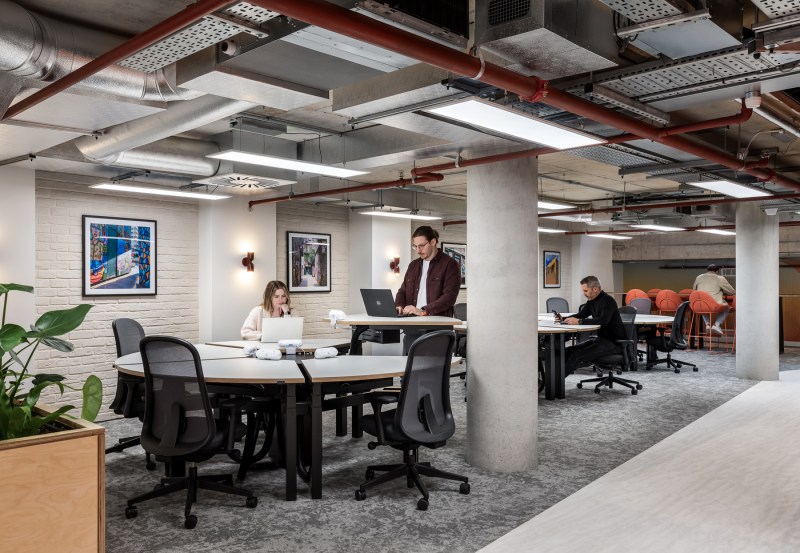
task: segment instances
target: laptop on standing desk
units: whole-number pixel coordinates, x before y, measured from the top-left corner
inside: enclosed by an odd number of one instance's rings
[[[384,317],[403,318],[414,315],[399,315],[396,309],[393,295],[389,289],[361,289],[362,298],[368,315],[376,317]]]
[[[285,317],[271,318],[265,317],[262,321],[262,329],[261,342],[277,342],[281,340],[302,340],[304,317]]]

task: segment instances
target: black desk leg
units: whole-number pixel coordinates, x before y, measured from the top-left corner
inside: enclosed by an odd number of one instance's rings
[[[297,434],[296,428],[297,422],[297,412],[295,384],[287,384],[286,391],[286,422],[285,445],[286,481],[286,501],[294,501],[297,499]]]
[[[565,380],[566,376],[565,371],[565,334],[558,334],[559,341],[560,361],[558,368],[556,395],[557,399],[565,399]],[[552,335],[555,339],[555,335]]]
[[[361,425],[361,419],[363,415],[363,405],[354,405],[351,407],[352,421],[352,438],[361,438],[363,435],[363,431]]]
[[[337,408],[335,412],[336,427],[336,436],[342,437],[347,435],[347,413],[346,408]],[[336,398],[337,397],[342,397],[347,394],[337,394]]]
[[[361,334],[366,331],[370,327],[357,325],[352,328],[350,351],[349,355],[362,355],[362,343],[360,339]]]
[[[555,360],[555,335],[551,333],[549,337],[550,341],[550,362],[546,364],[545,371],[545,399],[550,400],[554,400],[556,397],[556,378],[557,371],[555,368],[556,361]]]
[[[312,386],[311,425],[311,493],[312,499],[320,499],[322,495],[322,393],[321,384],[315,382]]]

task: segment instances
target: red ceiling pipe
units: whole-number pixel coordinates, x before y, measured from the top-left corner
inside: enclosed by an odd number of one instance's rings
[[[414,184],[439,181],[443,180],[444,176],[440,174],[428,174],[410,179],[402,178],[394,181],[361,185],[299,194],[291,194],[287,196],[277,197],[251,201],[249,203],[249,208],[261,204],[276,203],[293,200],[311,198],[325,196],[333,194],[345,193],[369,190],[376,190],[389,188],[402,187]]]
[[[69,74],[59,79],[8,109],[1,120],[9,119],[23,112],[62,91],[114,64],[142,50],[207,15],[232,3],[231,0],[201,0],[178,13],[116,47]]]
[[[662,129],[658,133],[660,137],[670,136],[676,134],[681,134],[695,131],[704,130],[744,123],[748,121],[752,115],[752,109],[746,107],[742,99],[742,108],[739,114],[710,120],[697,122],[689,124],[670,127]]]
[[[561,150],[545,147],[487,156],[483,157],[437,165],[412,169],[412,175],[419,176],[434,172],[444,171],[459,168],[499,162],[523,158],[532,157],[564,151],[568,151],[586,148],[586,146],[581,147]],[[641,139],[638,136],[626,133],[617,136],[606,138],[606,144],[614,144]]]
[[[306,0],[299,2],[292,0],[252,0],[253,3],[319,27],[400,53],[441,68],[490,84],[519,95],[528,101],[538,101],[648,139],[654,140],[712,162],[720,164],[735,170],[740,170],[742,165],[739,160],[715,149],[695,143],[683,137],[673,136],[660,137],[658,129],[640,121],[591,102],[556,89],[550,89],[547,82],[534,76],[525,76],[388,25],[377,23],[372,19],[321,0]],[[745,168],[746,172],[758,178],[773,179],[777,184],[800,191],[800,182],[756,168]]]

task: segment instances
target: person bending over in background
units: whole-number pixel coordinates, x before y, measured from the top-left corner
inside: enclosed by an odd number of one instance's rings
[[[289,317],[296,313],[291,308],[291,302],[287,286],[281,281],[274,280],[268,283],[264,291],[262,303],[251,310],[246,319],[242,327],[241,332],[242,339],[247,340],[260,340],[262,331],[262,319],[266,317],[272,318],[277,317]]]
[[[706,273],[697,276],[693,285],[693,289],[707,292],[720,305],[726,305],[725,309],[718,314],[715,322],[711,329],[712,332],[718,335],[722,335],[723,331],[721,327],[730,311],[730,307],[724,299],[723,294],[730,295],[734,295],[735,291],[726,278],[718,274],[720,267],[714,264],[712,264],[707,267]],[[706,325],[710,324],[709,315],[702,315]]]

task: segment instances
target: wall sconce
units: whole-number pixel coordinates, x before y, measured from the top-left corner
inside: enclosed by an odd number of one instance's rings
[[[395,274],[399,274],[400,272],[400,258],[398,257],[394,257],[390,262],[389,267],[391,271]]]
[[[254,272],[254,266],[253,262],[254,258],[254,252],[247,252],[246,256],[242,260],[242,265],[247,268],[247,272]]]

